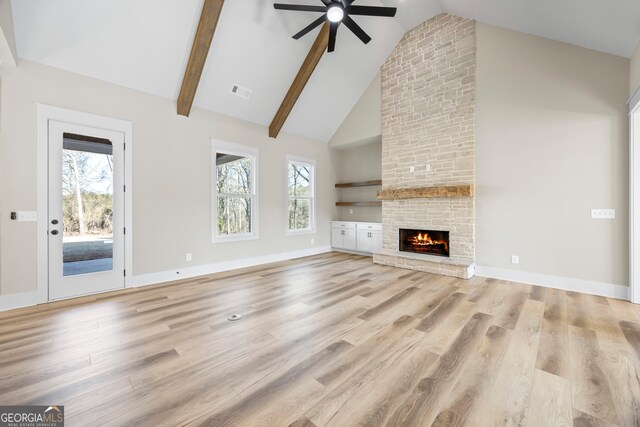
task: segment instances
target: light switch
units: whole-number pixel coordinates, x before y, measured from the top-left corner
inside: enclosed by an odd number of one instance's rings
[[[591,218],[594,219],[615,219],[615,209],[592,209],[591,214]]]
[[[37,212],[33,211],[18,211],[17,214],[16,220],[19,221],[37,221]]]

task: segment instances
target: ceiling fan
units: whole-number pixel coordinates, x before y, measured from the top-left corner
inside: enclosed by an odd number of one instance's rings
[[[363,43],[367,44],[371,39],[363,29],[352,19],[350,15],[357,15],[387,17],[394,17],[396,13],[397,9],[393,7],[361,6],[352,4],[356,0],[321,0],[324,6],[302,5],[295,5],[275,3],[274,5],[275,9],[286,10],[312,12],[321,12],[323,15],[292,37],[297,40],[328,20],[330,24],[330,29],[328,47],[328,52],[333,52],[335,49],[337,30],[341,23],[351,30]]]

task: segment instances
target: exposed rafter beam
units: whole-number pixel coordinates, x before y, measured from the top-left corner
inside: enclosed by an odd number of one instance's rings
[[[292,84],[276,114],[269,128],[269,137],[276,138],[287,119],[294,106],[321,58],[327,49],[329,38],[329,23],[325,22]]]
[[[179,115],[188,116],[190,112],[211,45],[216,28],[224,2],[224,0],[205,0],[199,22],[187,67],[185,73],[177,103],[177,110]]]

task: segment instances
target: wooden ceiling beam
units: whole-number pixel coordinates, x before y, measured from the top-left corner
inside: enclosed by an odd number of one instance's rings
[[[205,0],[185,73],[177,103],[177,111],[179,115],[189,116],[199,83],[211,45],[218,21],[224,4],[224,0]]]
[[[325,22],[292,84],[269,127],[269,137],[276,138],[284,124],[320,60],[327,49],[329,38],[329,23]]]

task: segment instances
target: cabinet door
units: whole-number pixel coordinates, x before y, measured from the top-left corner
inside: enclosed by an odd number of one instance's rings
[[[346,231],[338,228],[333,228],[332,231],[332,246],[335,248],[344,248],[344,237],[342,233]]]
[[[365,229],[357,230],[357,250],[363,252],[367,252],[367,253],[371,251],[371,240],[369,236],[370,231]]]
[[[345,230],[341,230],[344,232],[344,241],[343,248],[345,249],[352,250],[356,250],[356,230],[354,229],[349,229]]]
[[[380,231],[371,231],[371,236],[370,240],[371,244],[371,250],[369,250],[373,253],[380,251],[382,248],[382,232]]]

